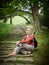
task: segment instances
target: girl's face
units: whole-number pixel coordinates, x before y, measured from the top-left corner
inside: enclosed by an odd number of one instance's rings
[[[30,29],[26,29],[26,34],[30,35],[28,34],[30,34]]]

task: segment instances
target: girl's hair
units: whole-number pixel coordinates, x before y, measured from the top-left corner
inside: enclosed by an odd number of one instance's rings
[[[26,30],[30,30],[30,27],[26,27]]]
[[[25,29],[28,30],[30,31],[30,28]]]

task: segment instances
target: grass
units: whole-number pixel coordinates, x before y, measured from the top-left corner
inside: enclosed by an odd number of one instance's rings
[[[37,49],[34,53],[34,57],[35,63],[34,61],[35,65],[48,65],[49,63],[49,30],[45,29],[45,31],[43,28],[43,32],[41,32],[38,36],[37,34],[38,46],[38,51]]]
[[[26,24],[26,20],[23,18],[19,16],[16,16],[12,18],[12,23],[13,25],[22,24]],[[6,24],[10,24],[10,19],[8,17]],[[0,20],[0,23],[3,23],[3,20]]]
[[[12,21],[13,25],[21,24],[25,24],[26,22],[27,21],[23,18],[19,16],[16,16],[12,18]],[[7,22],[7,24],[10,24],[10,19],[8,19]]]
[[[10,24],[10,19],[7,19],[7,21],[6,24],[3,23],[3,20],[0,20],[0,41],[5,40],[5,38],[8,34],[10,34],[12,31],[14,27],[14,25],[17,25],[17,24],[25,24],[26,23],[26,20],[23,18],[19,16],[16,16],[12,18],[12,24]],[[13,24],[13,25],[12,25]]]
[[[9,24],[0,23],[0,41],[5,39],[6,36],[11,33],[14,27],[13,25]]]

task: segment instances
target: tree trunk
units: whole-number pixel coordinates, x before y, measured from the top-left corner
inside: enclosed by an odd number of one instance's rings
[[[4,18],[3,24],[4,23],[6,23],[7,19],[8,18]]]
[[[40,24],[39,19],[38,8],[38,1],[36,0],[36,1],[33,6],[33,12],[32,10],[34,22],[33,29],[33,33],[38,33],[40,29]]]
[[[38,33],[40,30],[40,25],[39,18],[38,9],[39,11],[38,6],[38,0],[35,0],[34,4],[33,2],[33,7],[31,3],[30,4],[32,12],[32,14],[34,22],[33,29],[33,33]]]
[[[10,16],[10,24],[12,24],[12,16]]]
[[[35,17],[35,19],[33,27],[33,33],[38,33],[40,30],[40,26],[38,17]]]

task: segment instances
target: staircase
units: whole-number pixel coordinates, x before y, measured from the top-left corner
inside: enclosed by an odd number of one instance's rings
[[[20,54],[14,57],[10,57],[6,58],[5,55],[7,55],[13,51],[16,46],[16,42],[18,41],[4,41],[0,42],[0,64],[4,64],[3,63],[6,65],[11,65],[17,63],[17,65],[22,64],[26,64],[24,65],[28,64],[28,65],[33,63],[34,62],[33,58],[33,54],[27,55],[23,55],[21,54],[20,56]],[[11,63],[13,64],[10,64]]]
[[[26,27],[25,25],[16,25],[13,30],[10,34],[6,36],[5,40],[8,40],[10,41],[13,40],[11,41],[15,40],[13,41],[20,40],[22,37],[23,39],[24,34],[25,36],[25,31],[24,31]]]

